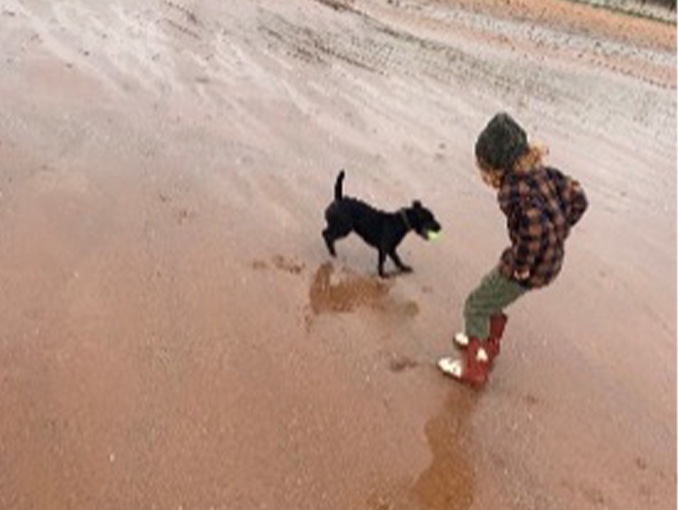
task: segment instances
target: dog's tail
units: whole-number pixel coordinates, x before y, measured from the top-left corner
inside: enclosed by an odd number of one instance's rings
[[[343,182],[345,174],[344,170],[341,170],[338,175],[335,183],[334,192],[334,199],[338,201],[343,198]]]

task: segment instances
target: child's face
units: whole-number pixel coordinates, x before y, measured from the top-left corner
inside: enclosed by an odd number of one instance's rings
[[[481,160],[477,160],[477,165],[480,171],[482,181],[487,185],[495,189],[499,189],[501,182],[501,173],[496,170],[489,167]]]

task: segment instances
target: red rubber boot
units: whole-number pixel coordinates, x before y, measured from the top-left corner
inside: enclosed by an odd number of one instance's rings
[[[490,316],[490,334],[487,343],[487,347],[490,363],[500,354],[500,343],[508,318],[504,313],[500,313]]]
[[[464,383],[466,383],[478,388],[484,385],[487,380],[490,369],[490,356],[487,343],[476,338],[470,338],[469,343],[465,351],[463,360],[458,359],[454,360],[450,358],[442,358],[438,363],[438,367],[446,374]]]

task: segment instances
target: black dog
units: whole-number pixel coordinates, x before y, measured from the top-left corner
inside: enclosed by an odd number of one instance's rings
[[[335,198],[325,211],[327,226],[322,233],[330,254],[334,257],[336,253],[334,245],[335,241],[348,235],[354,230],[366,243],[378,249],[378,274],[382,277],[386,276],[383,268],[387,254],[401,272],[409,272],[413,269],[403,263],[396,252],[396,248],[409,231],[413,230],[423,238],[428,240],[431,234],[436,235],[441,229],[433,214],[418,201],[414,201],[410,207],[406,207],[392,213],[377,210],[369,205],[357,199],[343,196],[343,180],[346,173],[342,170],[337,177],[334,191]]]

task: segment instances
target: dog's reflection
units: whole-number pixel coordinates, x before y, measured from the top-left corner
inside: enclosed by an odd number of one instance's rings
[[[372,277],[361,276],[345,271],[335,277],[332,263],[324,263],[318,269],[315,274],[309,290],[310,307],[314,315],[318,315],[322,313],[331,313],[350,312],[359,307],[374,307],[379,305],[389,293],[390,284]]]
[[[388,295],[395,282],[368,276],[360,275],[345,269],[335,273],[332,263],[324,263],[315,272],[309,291],[309,316],[307,320],[324,313],[344,313],[351,312],[359,308],[368,308],[382,312],[388,312],[388,315],[406,318],[410,318],[418,314],[419,310],[418,305],[412,301],[399,301]]]

